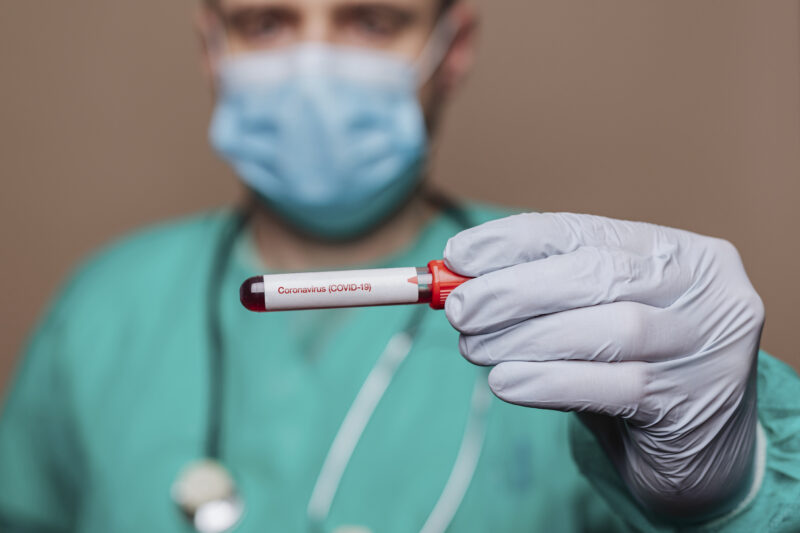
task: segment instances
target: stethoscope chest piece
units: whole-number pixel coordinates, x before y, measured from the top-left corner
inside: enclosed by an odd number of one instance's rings
[[[243,515],[244,507],[243,502],[238,494],[232,477],[228,470],[217,461],[204,459],[189,464],[181,471],[172,486],[172,498],[197,531],[201,533],[222,533],[231,529],[237,524]]]

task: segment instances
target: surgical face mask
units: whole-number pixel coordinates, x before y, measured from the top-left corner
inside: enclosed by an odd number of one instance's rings
[[[219,153],[231,163],[242,180],[290,224],[304,232],[327,240],[356,237],[378,224],[406,201],[422,177],[428,146],[425,122],[416,91],[435,72],[454,36],[449,23],[440,23],[418,61],[410,61],[384,52],[318,43],[305,43],[285,49],[222,57],[217,66],[219,97],[210,128],[211,143]]]

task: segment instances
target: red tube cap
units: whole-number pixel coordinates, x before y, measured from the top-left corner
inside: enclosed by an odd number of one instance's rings
[[[461,276],[450,271],[445,265],[444,260],[435,260],[428,263],[428,268],[432,276],[432,283],[431,287],[432,291],[430,306],[434,309],[443,309],[447,298],[454,289],[472,278]]]

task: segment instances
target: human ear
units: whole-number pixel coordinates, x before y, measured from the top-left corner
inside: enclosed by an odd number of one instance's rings
[[[194,28],[200,46],[201,60],[201,67],[204,77],[213,90],[217,59],[220,55],[221,49],[222,30],[220,26],[219,17],[208,5],[204,4],[197,8],[194,14]]]
[[[455,25],[455,35],[452,43],[436,75],[437,90],[443,92],[442,96],[447,97],[463,84],[471,71],[474,63],[479,22],[479,17],[474,6],[462,0],[454,4],[444,16],[450,17],[451,23]]]

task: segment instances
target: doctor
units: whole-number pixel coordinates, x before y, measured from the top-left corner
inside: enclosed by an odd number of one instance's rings
[[[457,0],[208,0],[199,10],[198,25],[217,99],[209,140],[248,187],[247,205],[146,229],[96,254],[67,284],[37,329],[4,404],[0,426],[0,531],[145,531],[596,531],[651,530],[800,531],[800,381],[790,368],[758,350],[765,311],[731,243],[665,227],[575,214],[516,214],[453,202],[428,190],[425,167],[444,104],[471,68],[476,17],[470,8]],[[449,296],[445,314],[408,308],[347,309],[253,315],[238,305],[238,285],[251,275],[291,270],[420,265],[442,254],[451,269],[474,278]]]

